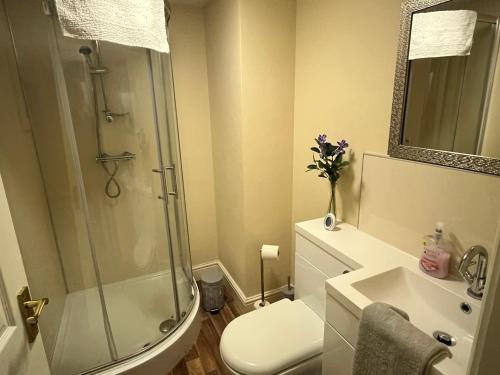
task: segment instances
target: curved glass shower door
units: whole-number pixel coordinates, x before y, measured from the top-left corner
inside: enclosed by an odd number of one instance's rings
[[[181,154],[176,114],[174,88],[170,56],[150,50],[150,63],[155,100],[158,111],[158,132],[159,148],[165,151],[160,154],[165,173],[166,206],[170,236],[172,240],[172,247],[175,269],[177,291],[179,299],[179,306],[181,317],[185,314],[193,298],[192,279],[193,281],[192,268],[189,247],[189,241],[186,212],[181,159]]]
[[[193,297],[191,267],[184,211],[180,162],[177,149],[172,149],[172,144],[177,144],[176,123],[168,120],[170,111],[175,110],[175,106],[163,100],[171,99],[163,95],[169,82],[161,81],[154,74],[150,51],[103,42],[87,42],[59,37],[58,44],[72,118],[74,133],[91,225],[91,237],[95,245],[96,271],[100,276],[104,315],[110,332],[108,338],[111,355],[115,360],[132,355],[161,340],[176,327],[188,310]]]
[[[50,323],[41,318],[41,331],[53,375],[79,374],[105,367],[146,350],[167,337],[178,327],[192,307],[194,294],[186,219],[180,154],[169,56],[143,49],[102,42],[80,40],[63,37],[54,18],[44,15],[39,1],[20,2],[13,0],[3,0],[9,20],[13,43],[16,47],[19,74],[31,120],[31,131],[46,194],[54,240],[63,280],[60,289],[64,295],[58,296],[39,292],[52,300],[46,311],[52,312]]]

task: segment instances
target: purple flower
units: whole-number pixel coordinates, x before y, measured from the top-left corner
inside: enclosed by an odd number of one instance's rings
[[[327,134],[320,135],[322,134],[320,134],[317,139],[318,141],[318,143],[322,144],[326,143],[327,136],[325,135]]]
[[[346,149],[349,145],[346,140],[342,140],[339,142],[337,142],[338,147],[337,148],[334,154],[337,155],[341,154],[340,155],[345,153],[345,147]]]
[[[327,138],[326,134],[319,134],[316,140],[318,144],[320,151],[320,153],[321,157],[325,157],[328,148],[328,144],[326,140]]]

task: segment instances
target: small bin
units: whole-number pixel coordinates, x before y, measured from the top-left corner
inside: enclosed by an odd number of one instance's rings
[[[224,291],[223,276],[222,272],[215,268],[211,268],[202,272],[201,277],[202,301],[204,310],[208,312],[215,313],[219,311],[223,308],[225,303],[224,296]]]

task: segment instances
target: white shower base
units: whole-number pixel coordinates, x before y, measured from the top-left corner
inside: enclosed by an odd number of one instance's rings
[[[120,358],[137,352],[152,343],[156,342],[165,335],[159,331],[159,323],[173,316],[175,311],[170,272],[164,272],[104,285],[103,289],[111,327],[117,351]],[[64,312],[51,365],[51,371],[53,375],[72,375],[111,362],[104,326],[99,296],[97,288],[92,288],[67,294]],[[189,293],[180,293],[180,306],[188,306]],[[180,290],[188,290],[185,285],[180,285]]]

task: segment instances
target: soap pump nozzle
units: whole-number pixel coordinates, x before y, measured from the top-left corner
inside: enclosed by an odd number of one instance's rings
[[[444,224],[443,222],[437,222],[436,225],[434,234],[435,238],[436,242],[437,241],[441,240],[443,236],[443,232]]]

